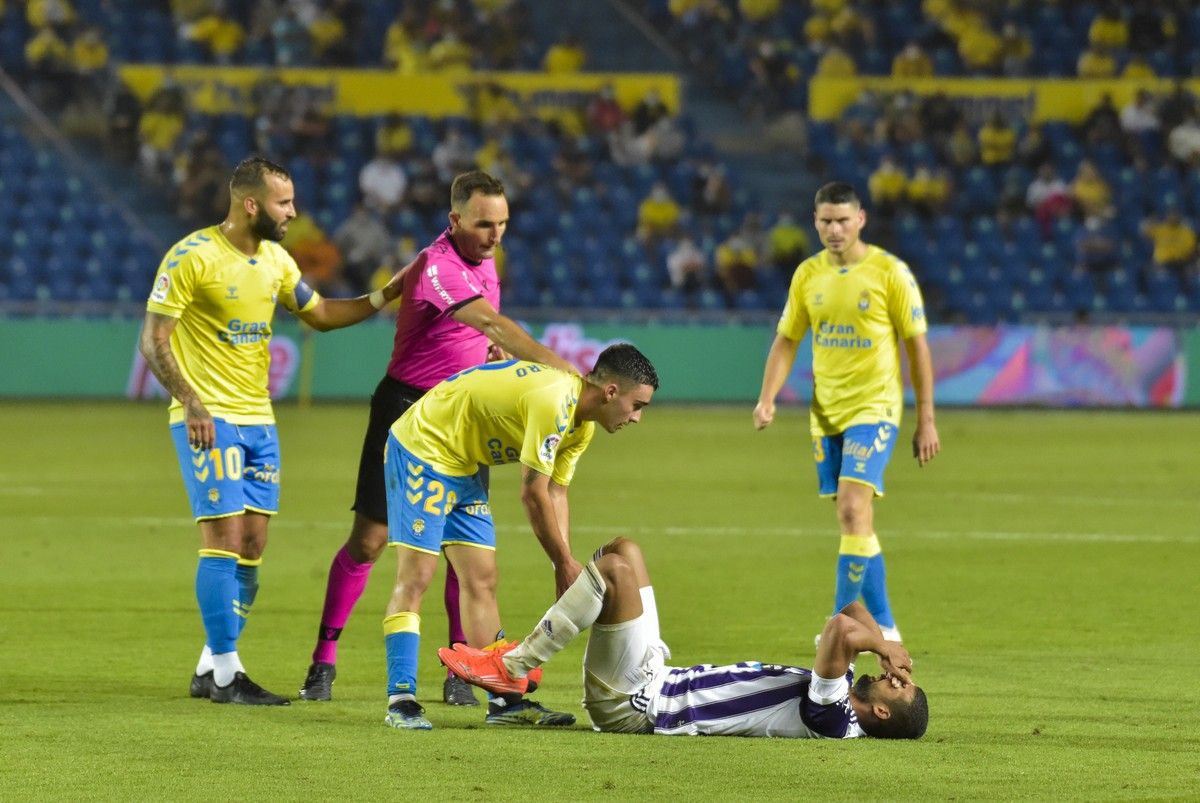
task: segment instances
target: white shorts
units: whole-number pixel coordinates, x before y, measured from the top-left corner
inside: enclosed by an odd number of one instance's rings
[[[644,616],[618,624],[592,624],[583,664],[584,706],[596,731],[626,733],[648,733],[653,731],[653,723],[645,713],[647,697],[656,694],[665,670],[661,642],[650,639]]]

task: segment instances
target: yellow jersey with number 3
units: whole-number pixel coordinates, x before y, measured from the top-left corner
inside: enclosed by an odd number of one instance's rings
[[[395,422],[390,430],[407,451],[430,464],[438,472],[448,476],[464,476],[476,473],[480,464],[492,466],[518,462],[552,478],[560,486],[570,485],[578,459],[593,438],[595,422],[587,421],[576,426],[574,419],[584,379],[540,364],[509,359],[468,368],[435,385]]]
[[[901,341],[927,332],[923,300],[917,282],[906,264],[890,253],[870,245],[862,261],[842,267],[824,250],[801,263],[793,275],[786,304],[776,332],[798,342],[811,328],[814,384],[810,421],[813,436],[840,434],[853,425],[889,422],[898,426],[903,408],[903,389],[899,349]]]
[[[212,416],[237,424],[266,424],[275,422],[268,389],[272,324],[277,301],[294,313],[314,308],[321,298],[304,283],[294,259],[276,242],[263,241],[253,258],[233,246],[215,225],[195,232],[172,247],[159,265],[146,310],[178,319],[170,339],[172,352],[181,372]],[[169,410],[171,424],[185,420],[180,402],[173,398]]]

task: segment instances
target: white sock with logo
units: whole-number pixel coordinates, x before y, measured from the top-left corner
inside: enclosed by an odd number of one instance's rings
[[[549,660],[561,650],[583,630],[591,626],[598,617],[602,608],[606,585],[594,562],[589,562],[576,580],[559,599],[544,615],[535,629],[515,648],[503,657],[505,665],[514,676],[522,677],[531,669]]]

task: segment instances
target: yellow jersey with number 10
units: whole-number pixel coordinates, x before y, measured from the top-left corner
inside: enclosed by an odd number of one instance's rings
[[[183,375],[212,416],[237,424],[266,424],[275,422],[268,389],[272,323],[277,301],[294,313],[315,307],[321,297],[304,284],[294,259],[276,242],[263,241],[253,258],[233,246],[215,225],[193,233],[170,249],[159,266],[146,310],[179,319],[170,339],[172,352]],[[178,400],[173,399],[169,409],[170,423],[184,421],[184,412]]]
[[[801,263],[795,271],[776,332],[798,342],[811,328],[814,384],[810,421],[813,436],[835,435],[854,425],[887,422],[899,425],[904,404],[899,349],[900,341],[924,333],[927,328],[923,300],[915,278],[905,263],[879,247],[869,246],[863,260],[843,267],[833,260],[826,249]]]

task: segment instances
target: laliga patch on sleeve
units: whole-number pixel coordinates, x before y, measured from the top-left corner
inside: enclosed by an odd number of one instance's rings
[[[553,434],[546,437],[542,443],[539,451],[539,455],[543,461],[548,462],[552,461],[556,455],[557,448],[561,440],[561,436]]]
[[[170,286],[170,280],[168,274],[162,272],[157,278],[150,296],[150,300],[162,303],[166,301]]]

